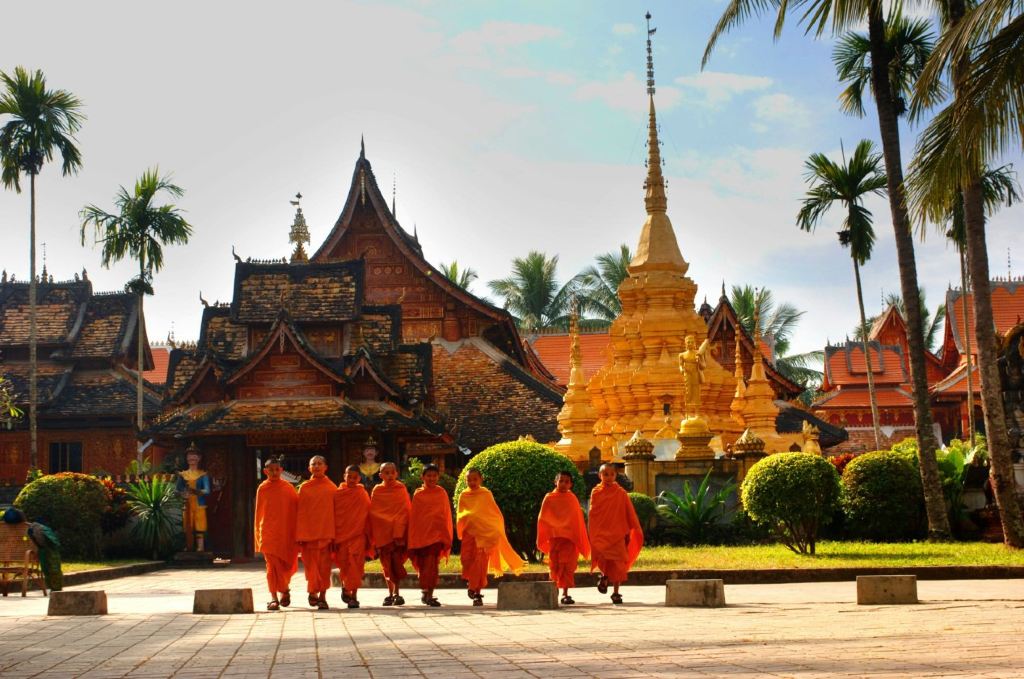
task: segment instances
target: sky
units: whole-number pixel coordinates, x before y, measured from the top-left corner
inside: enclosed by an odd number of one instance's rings
[[[56,164],[45,167],[38,181],[38,242],[46,244],[47,269],[60,281],[86,268],[96,290],[119,290],[135,271],[130,261],[104,269],[91,236],[81,243],[79,210],[90,203],[111,211],[116,190],[156,165],[187,192],[178,202],[195,229],[188,246],[168,248],[146,309],[150,339],[196,340],[202,308],[199,298],[230,302],[234,270],[231,247],[243,257],[277,258],[289,255],[288,233],[295,209],[288,202],[299,190],[315,251],[341,213],[362,137],[383,193],[396,193],[397,218],[408,231],[417,230],[426,257],[435,265],[453,260],[480,273],[472,291],[488,295],[486,281],[508,276],[511,259],[535,249],[559,257],[559,275],[564,281],[622,243],[635,247],[644,218],[643,192],[646,116],[644,11],[653,13],[656,95],[671,220],[701,300],[717,301],[722,283],[764,286],[806,312],[792,342],[792,351],[809,351],[846,338],[857,318],[851,259],[837,244],[838,211],[810,235],[795,226],[800,199],[806,190],[803,162],[811,152],[838,153],[878,134],[874,108],[861,120],[840,113],[829,38],[814,40],[794,23],[774,42],[770,18],[754,20],[723,38],[705,71],[699,67],[704,45],[724,5],[724,0],[625,2],[570,1],[376,2],[71,2],[53,0],[42,31],[5,31],[0,71],[19,65],[44,70],[50,87],[71,90],[83,100],[88,118],[78,136],[85,164],[76,176],[62,177]],[[878,198],[867,203],[875,214],[878,245],[862,273],[868,315],[881,311],[883,293],[899,291],[889,207]],[[0,190],[1,267],[24,281],[28,274],[28,194]],[[990,220],[988,235],[992,275],[1024,275],[1024,209],[1014,205]],[[959,279],[958,257],[933,226],[917,244],[918,272],[932,308]],[[7,25],[38,26],[38,6],[20,2],[5,9]],[[910,161],[917,127],[903,126],[904,162]]]

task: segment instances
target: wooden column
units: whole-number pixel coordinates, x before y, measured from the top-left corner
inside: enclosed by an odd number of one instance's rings
[[[249,450],[241,437],[234,437],[229,441],[228,452],[229,479],[226,490],[230,494],[231,520],[233,526],[231,551],[232,559],[246,559],[252,555],[252,538],[250,505],[254,497],[254,452]]]
[[[343,479],[345,463],[343,443],[344,443],[342,432],[328,432],[328,448],[326,457],[328,466],[328,477],[338,485]]]

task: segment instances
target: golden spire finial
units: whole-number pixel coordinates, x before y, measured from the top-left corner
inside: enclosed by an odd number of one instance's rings
[[[578,302],[574,294],[571,299],[571,305],[569,321],[570,343],[570,372],[569,385],[577,386],[582,383],[582,363],[579,339]]]
[[[667,212],[667,200],[664,179],[661,168],[660,147],[658,136],[654,96],[656,90],[655,84],[651,36],[656,32],[656,28],[652,29],[650,25],[651,13],[645,15],[647,22],[647,91],[649,98],[648,144],[647,175],[644,187],[646,191],[645,202],[648,214],[656,212]]]
[[[657,29],[650,28],[651,14],[647,13],[648,28],[647,45],[647,89],[649,102],[647,177],[644,184],[647,219],[643,227],[635,255],[628,266],[631,274],[653,271],[667,271],[684,275],[688,269],[688,265],[683,258],[670,221],[667,215],[667,200],[665,190],[665,181],[662,173],[660,149],[654,100],[655,86],[651,37]]]
[[[735,365],[734,374],[737,381],[737,390],[744,381],[744,372],[742,363],[741,342],[741,333],[737,331],[735,339],[735,350],[734,354],[735,360]]]
[[[291,256],[291,263],[303,263],[308,262],[308,256],[304,249],[303,243],[310,243],[310,234],[301,208],[300,203],[302,197],[301,193],[297,193],[294,200],[289,202],[296,207],[296,212],[292,226],[289,235],[289,242],[295,244],[295,248]]]
[[[759,349],[760,331],[759,324],[760,300],[762,292],[760,288],[755,288],[753,298],[753,326],[752,337],[755,347]]]

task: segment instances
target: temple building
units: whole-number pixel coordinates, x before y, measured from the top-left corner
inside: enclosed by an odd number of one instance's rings
[[[984,430],[974,336],[973,303],[970,292],[965,296],[960,289],[951,288],[946,295],[946,320],[942,344],[938,354],[926,351],[926,366],[932,412],[937,437],[942,442],[969,437],[968,356],[970,356],[975,428],[980,432]],[[915,435],[906,322],[898,310],[891,305],[873,324],[868,332],[883,448]],[[845,427],[851,437],[835,451],[857,452],[875,449],[863,346],[861,342],[848,340],[841,345],[826,345],[823,393],[811,407],[818,416],[834,425]],[[992,280],[992,302],[997,334],[1005,334],[1024,314],[1024,280]]]
[[[120,474],[136,456],[135,422],[137,410],[136,364],[138,335],[138,303],[135,294],[95,292],[85,271],[69,280],[55,282],[43,266],[37,289],[38,423],[37,436],[38,468],[47,474],[63,471]],[[0,480],[5,484],[23,484],[31,465],[28,407],[29,381],[29,331],[28,282],[16,281],[5,272],[0,280],[0,373],[11,381],[18,405],[25,413],[10,430],[0,430]],[[160,406],[160,394],[153,384],[147,384],[144,393],[144,411],[147,417],[158,414]],[[144,370],[155,368],[147,342]]]
[[[512,316],[453,284],[425,260],[418,238],[402,229],[380,191],[364,150],[355,165],[347,200],[333,229],[312,256],[307,256],[308,228],[298,206],[290,238],[296,247],[289,260],[236,261],[232,302],[205,307],[197,344],[171,350],[164,414],[142,435],[173,455],[194,442],[215,485],[209,507],[211,548],[236,555],[251,553],[251,532],[238,527],[250,525],[260,460],[283,454],[288,471],[302,472],[313,453],[327,457],[330,477],[339,480],[346,464],[362,463],[368,448],[379,454],[377,460],[403,461],[412,456],[430,459],[450,469],[462,467],[467,455],[495,443],[529,435],[540,441],[557,440],[556,415],[562,403],[562,389],[518,333]]]
[[[668,213],[656,117],[653,63],[649,30],[647,49],[647,77],[649,104],[645,199],[646,216],[627,275],[617,290],[622,310],[608,328],[603,360],[589,376],[584,370],[581,338],[574,322],[569,338],[569,371],[563,407],[557,419],[562,437],[554,448],[581,464],[598,457],[603,460],[622,460],[638,491],[653,494],[679,485],[687,476],[702,476],[708,469],[740,479],[758,455],[809,448],[820,454],[820,424],[810,412],[788,416],[799,423],[794,431],[779,431],[777,423],[784,410],[797,411],[779,396],[795,397],[802,389],[782,377],[765,359],[761,338],[747,335],[727,300],[721,300],[718,309],[696,308],[697,285],[686,275],[690,265],[684,260]],[[732,457],[733,447],[744,435],[751,446],[742,459]],[[596,366],[593,336],[589,337],[591,365]]]

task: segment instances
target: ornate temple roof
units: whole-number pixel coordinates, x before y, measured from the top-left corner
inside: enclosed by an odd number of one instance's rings
[[[971,338],[975,337],[973,302],[973,294],[969,291],[966,296],[968,315],[964,317],[962,307],[964,295],[961,289],[955,288],[947,291],[945,300],[946,316],[942,357],[944,365],[951,367],[957,363],[966,351],[965,333],[970,333]],[[993,315],[997,332],[1005,333],[1024,317],[1024,280],[990,280]],[[972,354],[976,353],[975,344],[972,340]]]
[[[839,385],[867,385],[867,367],[862,342],[847,340],[843,345],[830,345],[825,348],[823,391],[830,391]],[[893,384],[902,385],[909,382],[910,377],[905,367],[905,361],[902,348],[898,346],[883,345],[876,341],[868,341],[872,359],[872,373],[876,384]]]
[[[270,323],[274,321],[280,309],[285,308],[296,322],[335,322],[351,320],[359,315],[362,301],[364,267],[361,260],[348,261],[313,264],[275,264],[237,263],[235,271],[234,296],[231,305],[231,320],[236,323]]]

